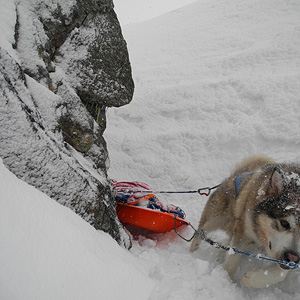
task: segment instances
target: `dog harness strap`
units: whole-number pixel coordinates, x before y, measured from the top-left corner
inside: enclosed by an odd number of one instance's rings
[[[235,180],[235,184],[236,198],[239,194],[239,187],[242,180],[242,176],[238,176]]]

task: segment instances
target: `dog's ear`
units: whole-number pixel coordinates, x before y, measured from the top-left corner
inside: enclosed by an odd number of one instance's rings
[[[275,167],[273,170],[270,180],[270,185],[273,190],[274,190],[276,194],[279,194],[283,192],[285,185],[284,174],[282,170],[278,167]]]

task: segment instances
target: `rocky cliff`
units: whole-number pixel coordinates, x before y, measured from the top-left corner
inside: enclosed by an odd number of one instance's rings
[[[0,154],[6,166],[21,179],[36,187],[60,203],[72,209],[97,229],[105,230],[121,244],[129,246],[130,242],[123,230],[116,216],[111,186],[106,174],[108,155],[105,141],[102,135],[106,125],[105,118],[106,107],[124,105],[131,101],[134,89],[127,49],[111,0],[71,0],[67,1],[51,0],[23,0],[16,3],[13,40],[10,41],[11,47],[0,47]]]

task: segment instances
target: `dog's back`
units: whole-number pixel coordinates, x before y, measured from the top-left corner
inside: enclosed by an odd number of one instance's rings
[[[250,172],[254,172],[259,169],[263,166],[269,164],[273,164],[276,162],[274,161],[268,157],[263,155],[255,155],[250,157],[249,157],[244,160],[239,164],[237,166],[231,176],[233,178],[235,178],[241,174]]]

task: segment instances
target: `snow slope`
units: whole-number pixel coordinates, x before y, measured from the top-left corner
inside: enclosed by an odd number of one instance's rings
[[[111,165],[109,173],[112,178],[119,180],[143,180],[156,190],[187,190],[216,185],[229,175],[235,164],[248,155],[262,153],[270,156],[279,162],[300,161],[299,150],[300,131],[299,126],[300,104],[300,2],[296,0],[252,0],[200,0],[185,7],[147,21],[123,26],[123,33],[127,41],[136,86],[134,99],[130,105],[117,109],[108,109],[108,125],[105,135],[109,147]],[[296,299],[300,297],[299,272],[291,272],[285,282],[263,290],[249,290],[231,282],[219,264],[215,260],[214,251],[203,244],[201,251],[192,255],[188,252],[189,244],[170,234],[141,237],[135,242],[132,253],[152,263],[151,277],[157,280],[156,291],[151,295],[150,300],[181,299]],[[171,195],[168,200],[184,209],[190,222],[196,226],[207,198],[196,195],[177,196]],[[188,237],[192,232],[189,228],[182,232]]]
[[[140,180],[146,182],[155,189],[195,189],[199,187],[215,185],[228,175],[234,164],[247,155],[262,152],[279,161],[299,161],[298,146],[299,137],[300,89],[300,2],[296,0],[200,0],[187,6],[146,22],[124,26],[123,31],[128,44],[136,87],[134,99],[130,106],[108,110],[108,127],[105,133],[109,148],[111,164],[110,176],[118,180]],[[56,299],[138,299],[158,300],[179,299],[220,299],[225,300],[256,299],[263,300],[296,299],[300,298],[299,271],[291,272],[285,282],[262,290],[251,290],[232,283],[216,260],[216,252],[204,243],[199,251],[191,255],[188,250],[189,244],[183,241],[173,233],[137,236],[130,254],[122,249],[107,235],[94,229],[72,212],[16,178],[0,163],[0,299]],[[184,209],[190,222],[196,226],[207,198],[196,195],[173,196],[167,198]],[[12,16],[0,20],[0,27],[7,36],[1,35],[0,45],[8,50],[13,30]],[[0,4],[11,12],[11,2],[2,0]],[[193,233],[189,227],[180,231],[187,237]]]
[[[153,286],[152,280],[147,275],[147,265],[119,246],[109,235],[95,229],[69,209],[57,203],[44,194],[20,180],[7,170],[0,159],[0,238],[1,242],[0,253],[0,299],[7,300],[27,300],[38,299],[42,300],[95,299],[148,299]]]
[[[15,52],[12,47],[12,45],[14,42],[14,29],[16,17],[15,9],[15,5],[13,0],[0,0],[1,13],[0,24],[1,31],[0,40],[0,47],[4,48],[8,53],[15,58],[16,58]]]
[[[117,14],[119,21],[122,25],[126,25],[132,23],[143,21],[156,17],[165,13],[179,8],[196,1],[197,0],[150,0],[152,1],[146,0],[126,0],[128,1],[120,0],[114,0],[115,10]]]

